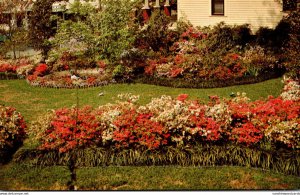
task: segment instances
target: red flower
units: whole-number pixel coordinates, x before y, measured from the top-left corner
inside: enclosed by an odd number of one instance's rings
[[[177,98],[177,100],[184,102],[188,97],[188,94],[180,94]]]
[[[48,70],[48,66],[45,64],[39,64],[35,69],[35,73],[34,74],[38,76],[44,76]]]
[[[94,77],[89,77],[87,80],[88,84],[94,84],[96,80],[96,78]]]
[[[157,63],[155,60],[150,60],[149,62],[149,66],[145,67],[145,74],[149,75],[153,75],[156,69]]]
[[[101,60],[97,62],[97,64],[99,67],[100,68],[105,69],[106,67],[106,63],[103,61]]]
[[[0,64],[0,72],[7,72],[16,73],[16,68],[18,67],[8,64]]]
[[[56,111],[49,128],[44,132],[44,136],[42,138],[42,144],[41,149],[56,149],[60,152],[66,152],[74,148],[82,147],[86,147],[98,144],[101,133],[102,133],[99,128],[100,125],[93,113],[90,107],[85,107],[81,109],[60,109]]]
[[[116,146],[123,147],[144,147],[150,150],[159,148],[159,147],[168,143],[169,134],[164,133],[164,128],[160,123],[149,120],[153,116],[150,113],[146,114],[141,114],[136,112],[136,110],[128,110],[120,116],[114,121],[114,125],[118,128],[113,132],[113,139],[116,143]]]
[[[35,81],[37,79],[37,75],[30,75],[27,77],[28,81]]]
[[[170,73],[170,77],[173,78],[177,77],[177,76],[182,74],[183,70],[182,68],[175,67],[171,69]]]
[[[175,56],[174,61],[176,65],[180,65],[184,63],[186,60],[183,55],[176,55],[176,58]]]

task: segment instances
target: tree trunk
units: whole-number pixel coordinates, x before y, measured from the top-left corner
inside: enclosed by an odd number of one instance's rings
[[[14,59],[18,58],[16,56],[16,46],[14,40],[13,42],[13,51]]]
[[[68,186],[69,190],[74,190],[72,191],[76,190],[75,185],[77,179],[76,176],[76,159],[75,152],[73,151],[71,151],[70,154],[71,155],[69,163],[68,168],[70,172],[70,181],[68,182]]]

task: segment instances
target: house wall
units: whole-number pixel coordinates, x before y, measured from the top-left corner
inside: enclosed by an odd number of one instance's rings
[[[214,25],[222,21],[223,21],[227,24],[231,24],[232,25],[236,24],[238,25],[247,23],[251,25],[252,30],[255,31],[260,27],[267,27],[274,28],[282,18],[284,14],[282,11],[282,4],[280,4],[279,0],[224,0],[224,4],[225,11],[224,16],[211,16],[211,0],[178,0],[178,19],[183,18],[189,20],[193,25],[198,26],[203,26]]]

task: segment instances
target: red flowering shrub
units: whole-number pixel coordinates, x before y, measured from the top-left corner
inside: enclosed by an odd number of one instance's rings
[[[156,69],[157,62],[155,61],[157,60],[149,60],[149,65],[145,67],[145,74],[148,75],[153,75]]]
[[[166,133],[162,125],[156,122],[150,120],[152,115],[153,114],[141,114],[134,110],[128,110],[123,114],[116,119],[113,124],[117,127],[113,134],[113,139],[118,147],[126,147],[124,148],[133,147],[138,147],[143,146],[147,149],[151,150],[156,149],[164,145],[167,145],[170,134]]]
[[[192,27],[190,27],[183,33],[182,33],[180,37],[183,39],[188,40],[192,38],[193,39],[204,39],[208,36],[207,35],[203,33]]]
[[[0,64],[0,72],[5,72],[16,73],[16,69],[17,67],[10,64],[4,63],[6,64]]]
[[[188,94],[180,94],[179,96],[178,94],[177,100],[184,102],[188,97]]]
[[[279,97],[277,98],[269,97],[268,101],[264,102],[262,101],[258,101],[254,102],[255,107],[252,111],[256,116],[258,118],[263,122],[265,123],[269,123],[275,120],[285,121],[286,120],[291,120],[299,117],[300,111],[300,105],[299,101],[283,100],[283,99]]]
[[[29,75],[27,78],[27,80],[31,82],[36,80],[37,79],[37,75]]]
[[[263,133],[250,122],[245,122],[247,123],[241,123],[236,127],[233,128],[230,135],[229,139],[237,142],[238,143],[246,144],[247,145],[251,145],[257,143],[261,141],[263,137]]]
[[[198,132],[198,134],[201,138],[202,139],[208,141],[216,141],[222,138],[221,133],[220,125],[210,117],[206,117],[205,118],[204,113],[197,113],[197,115],[192,115],[189,120],[190,120],[191,123],[195,125],[195,128],[192,130]]]
[[[91,108],[86,106],[85,108],[79,109],[74,108],[72,109],[60,109],[56,111],[49,128],[45,131],[41,139],[42,144],[40,148],[46,150],[53,149],[57,149],[61,152],[66,152],[72,149],[77,148],[98,145],[101,143],[101,130],[99,130],[100,124],[96,120]]]
[[[34,74],[38,76],[43,76],[47,73],[48,69],[48,66],[45,64],[39,64],[35,69],[35,70]]]
[[[121,99],[132,99],[111,105],[102,106],[95,110],[88,107],[79,110],[73,109],[61,109],[56,111],[48,125],[35,129],[45,129],[41,137],[42,149],[57,149],[61,152],[65,152],[76,147],[103,146],[122,148],[138,148],[152,150],[159,149],[164,146],[169,145],[183,146],[188,145],[190,146],[198,142],[229,142],[251,146],[261,146],[261,143],[266,143],[284,146],[294,148],[300,148],[300,101],[285,100],[270,97],[268,100],[258,100],[251,103],[244,93],[230,100],[221,100],[216,96],[211,96],[208,104],[203,104],[198,101],[187,100],[189,94],[181,94],[175,100],[169,96],[163,96],[160,98],[155,98],[147,105],[138,107],[138,105],[133,103],[137,97],[125,95],[120,95]]]
[[[87,80],[88,84],[94,84],[96,80],[96,78],[94,77],[89,77]]]
[[[170,77],[173,78],[177,77],[183,73],[183,68],[175,67],[171,69],[170,72]]]

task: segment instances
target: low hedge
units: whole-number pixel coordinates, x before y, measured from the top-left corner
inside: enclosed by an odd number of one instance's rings
[[[23,79],[25,78],[21,75],[16,74],[18,73],[12,73],[0,72],[0,80],[10,80],[19,79]]]
[[[240,166],[253,167],[272,170],[272,171],[299,176],[300,174],[300,152],[296,150],[291,151],[285,150],[270,151],[253,149],[246,147],[235,145],[216,145],[204,144],[202,145],[198,145],[192,148],[181,148],[167,147],[160,151],[155,151],[131,149],[120,150],[108,148],[96,148],[78,149],[65,153],[60,153],[54,150],[50,151],[44,151],[36,149],[22,149],[17,152],[14,157],[14,161],[18,163],[23,162],[35,165],[47,166],[60,165],[67,166],[70,160],[71,155],[75,156],[76,166],[85,167],[108,166],[136,166],[169,165],[192,166],[221,166],[225,165],[234,166]]]
[[[161,77],[145,76],[141,76],[135,79],[135,82],[140,83],[156,85],[169,87],[180,88],[217,88],[238,85],[252,84],[262,82],[271,79],[281,77],[284,73],[280,71],[275,71],[273,72],[269,72],[261,73],[260,75],[256,76],[246,76],[238,78],[227,80],[204,80],[195,78],[194,80],[187,80],[183,78],[165,78]]]
[[[73,85],[75,84],[55,85],[52,83],[47,83],[41,84],[37,82],[31,82],[27,80],[28,84],[35,87],[55,88],[59,89],[60,88],[68,89],[81,88],[86,88],[103,86],[111,84],[120,83],[139,83],[170,87],[177,88],[216,88],[232,86],[237,85],[252,84],[262,82],[271,79],[281,77],[283,74],[283,70],[282,72],[278,71],[270,72],[263,73],[258,76],[246,76],[229,80],[203,80],[201,79],[187,80],[183,78],[169,78],[157,77],[141,75],[126,81],[122,80],[118,81],[113,80],[111,81],[104,81],[93,84]],[[18,78],[17,74],[15,78]],[[5,80],[8,77],[4,77]],[[1,74],[0,79],[1,81]]]

